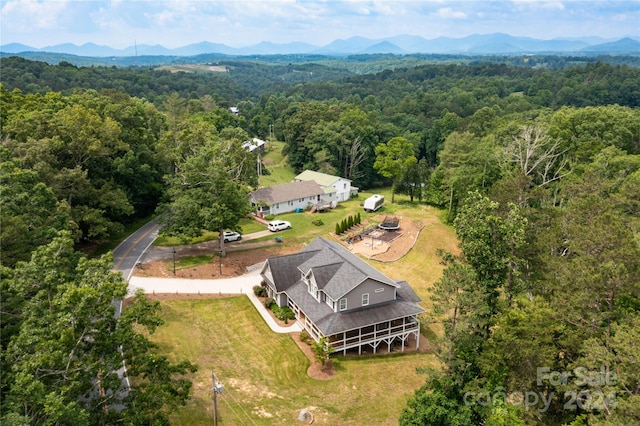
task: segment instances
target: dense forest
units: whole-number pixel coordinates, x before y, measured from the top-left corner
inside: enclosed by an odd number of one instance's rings
[[[149,68],[77,67],[67,62],[56,65],[3,57],[0,95],[2,322],[2,424],[69,423],[74,416],[87,425],[121,421],[141,425],[158,406],[168,410],[188,397],[189,384],[175,378],[196,366],[160,361],[154,377],[142,354],[155,351],[133,324],[157,327],[156,306],[140,296],[128,315],[114,319],[109,302],[120,297],[127,284],[108,272],[109,258],[85,259],[72,246],[112,238],[130,222],[162,211],[167,232],[187,237],[205,230],[233,229],[248,210],[246,194],[258,185],[254,157],[240,146],[249,137],[283,140],[288,163],[297,171],[309,169],[342,175],[364,189],[392,185],[394,193],[408,194],[412,202],[442,207],[460,242],[461,254],[441,253],[446,270],[433,291],[433,311],[427,321],[445,328],[438,352],[443,369],[432,372],[399,416],[402,425],[516,425],[520,424],[621,425],[640,423],[640,68],[599,62],[558,67],[534,67],[526,56],[498,62],[407,64],[365,74],[325,63],[266,64],[234,61],[225,72],[174,73]],[[140,342],[129,348],[133,372],[148,378],[149,388],[123,395],[114,376],[118,338]],[[138,409],[113,410],[113,405],[133,403]],[[161,387],[162,395],[154,400],[150,394]],[[40,349],[54,347],[50,357]]]

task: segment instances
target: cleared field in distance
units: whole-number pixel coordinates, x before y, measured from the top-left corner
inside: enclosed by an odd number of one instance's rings
[[[183,72],[195,73],[196,72],[202,73],[207,72],[227,72],[228,70],[226,66],[209,65],[199,64],[182,64],[178,65],[169,65],[161,66],[155,69],[162,71],[165,70],[172,72],[172,73]]]

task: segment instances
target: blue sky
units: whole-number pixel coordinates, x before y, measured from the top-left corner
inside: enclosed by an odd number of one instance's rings
[[[159,44],[169,48],[205,41],[236,47],[249,46],[264,41],[283,43],[298,41],[322,46],[336,39],[361,36],[375,39],[402,34],[418,35],[428,39],[444,36],[458,38],[473,34],[486,34],[498,32],[544,39],[595,36],[612,39],[628,36],[640,37],[640,0],[597,1],[557,0],[487,0],[483,1],[405,0],[394,1],[380,0],[371,1],[357,0],[329,1],[285,0],[170,1],[148,0],[0,0],[0,45],[16,42],[39,48],[67,42],[81,44],[88,42],[120,48],[138,44]]]

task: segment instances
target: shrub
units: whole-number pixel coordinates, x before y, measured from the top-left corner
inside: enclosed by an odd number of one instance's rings
[[[276,217],[272,214],[271,214],[264,216],[264,219],[270,221],[274,219]]]
[[[302,342],[307,344],[310,345],[312,341],[312,339],[308,332],[306,330],[302,330],[300,333],[300,339]]]
[[[317,225],[315,226],[320,226],[324,225],[324,223],[321,219],[317,219],[313,221],[312,220],[312,224]]]
[[[329,341],[326,337],[322,337],[319,342],[312,342],[312,350],[314,354],[315,359],[324,366],[328,363],[330,356],[334,350]]]
[[[269,309],[273,308],[272,307],[272,305],[276,305],[274,299],[272,298],[266,298],[264,302],[264,306]]]
[[[338,223],[336,223],[335,230],[336,235],[340,235],[341,233],[340,224]]]
[[[288,307],[280,307],[275,304],[271,306],[271,308],[275,316],[286,323],[291,319],[295,319],[295,315],[292,310]]]
[[[266,297],[267,295],[267,291],[265,287],[260,285],[257,285],[253,286],[253,291],[256,296],[261,297]]]

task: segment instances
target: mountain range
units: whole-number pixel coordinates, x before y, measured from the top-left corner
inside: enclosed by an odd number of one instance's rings
[[[381,39],[371,39],[357,36],[346,39],[338,39],[324,46],[320,46],[299,42],[280,44],[265,42],[246,47],[232,47],[222,44],[205,41],[171,49],[158,45],[135,44],[124,49],[118,49],[92,43],[87,43],[79,46],[69,43],[37,48],[17,43],[12,43],[0,46],[0,52],[7,53],[40,52],[58,53],[92,57],[172,56],[189,56],[214,53],[233,56],[254,55],[265,55],[314,54],[336,56],[359,54],[413,54],[417,53],[434,54],[481,55],[510,54],[579,53],[590,54],[599,53],[640,55],[640,39],[628,37],[615,40],[608,40],[596,37],[589,37],[545,40],[525,37],[517,37],[501,33],[481,35],[472,35],[461,38],[442,37],[431,39],[410,35],[402,35]]]

